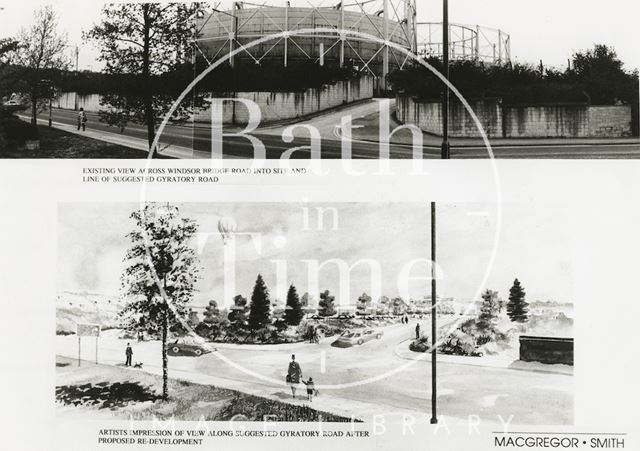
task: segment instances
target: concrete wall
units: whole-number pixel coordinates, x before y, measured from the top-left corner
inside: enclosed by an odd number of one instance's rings
[[[519,340],[520,348],[520,360],[525,361],[535,361],[550,364],[562,364],[573,365],[574,359],[574,344],[572,338],[537,337],[533,336],[520,336]]]
[[[631,120],[631,106],[592,106],[580,104],[565,104],[534,106],[503,105],[499,100],[486,100],[482,101],[471,101],[470,104],[489,137],[518,138],[564,137],[569,138],[592,137],[626,137],[632,135]],[[441,106],[439,102],[416,102],[414,98],[398,96],[396,106],[396,115],[401,122],[415,124],[426,132],[438,135],[442,134]],[[450,137],[479,137],[480,135],[470,115],[459,102],[452,101],[450,113]]]
[[[396,104],[396,115],[400,122],[418,125],[421,129],[431,134],[442,135],[442,110],[440,102],[416,102],[412,97],[397,97]],[[485,131],[489,137],[502,137],[502,117],[499,99],[488,99],[470,102],[471,107],[481,123]],[[451,137],[481,137],[480,133],[476,124],[472,117],[463,105],[458,102],[452,102],[450,106],[449,133]]]
[[[301,117],[345,104],[373,97],[375,80],[372,76],[365,76],[355,80],[341,81],[333,85],[326,85],[321,88],[314,88],[301,92],[243,92],[227,94],[216,94],[215,97],[222,98],[241,98],[251,100],[259,106],[262,115],[261,123],[292,119]],[[225,124],[244,124],[248,122],[249,113],[247,108],[238,102],[224,102],[223,119]],[[196,114],[196,121],[211,122],[211,114],[208,108]]]
[[[333,85],[326,85],[320,88],[309,89],[303,92],[244,92],[214,95],[220,98],[241,98],[248,99],[259,105],[262,116],[261,123],[290,119],[304,116],[348,103],[373,97],[377,79],[371,76],[363,76],[358,79],[337,82]],[[248,120],[248,109],[237,102],[226,102],[223,113],[225,124],[246,124]],[[82,107],[85,111],[96,112],[107,107],[100,106],[100,94],[90,94],[88,95],[78,95],[78,108]],[[73,110],[75,103],[75,92],[62,93],[53,103],[53,108],[59,108]],[[211,114],[208,108],[196,114],[196,121],[211,122]]]
[[[85,111],[94,112],[98,112],[101,108],[99,103],[100,101],[100,94],[78,94],[77,96],[78,108],[82,107]],[[76,93],[71,92],[60,93],[60,96],[52,102],[53,107],[57,108],[73,110],[75,105]]]

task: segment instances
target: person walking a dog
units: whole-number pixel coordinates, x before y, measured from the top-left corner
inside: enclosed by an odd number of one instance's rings
[[[132,364],[132,358],[133,352],[129,342],[127,345],[125,352],[126,358],[125,366],[131,366]]]

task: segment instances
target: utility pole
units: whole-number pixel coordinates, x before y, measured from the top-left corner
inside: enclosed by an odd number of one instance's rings
[[[437,367],[437,333],[436,304],[437,300],[436,265],[436,202],[431,202],[431,259],[432,263],[431,274],[431,370],[432,383],[431,398],[432,415],[430,421],[431,424],[437,424],[437,379],[436,375]],[[443,127],[443,137],[441,151],[441,159],[450,159],[450,150],[448,125],[449,105],[449,86],[445,84],[443,95],[442,107]],[[447,82],[449,81],[449,31],[448,0],[443,0],[443,60],[444,76]]]
[[[450,155],[449,132],[448,128],[449,110],[449,87],[445,84],[443,95],[442,110],[443,137],[441,153],[441,159],[449,159]],[[449,81],[450,74],[449,67],[449,28],[448,5],[448,0],[443,0],[443,60],[444,76],[447,81]]]
[[[79,68],[79,48],[77,44],[75,47],[75,68],[76,82],[78,78]],[[78,93],[76,88],[74,95],[74,111],[78,111]]]

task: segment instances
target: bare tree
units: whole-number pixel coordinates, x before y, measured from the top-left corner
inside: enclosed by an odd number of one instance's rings
[[[34,21],[29,29],[22,28],[18,35],[19,46],[13,63],[21,66],[26,69],[24,80],[28,85],[28,93],[31,104],[31,122],[35,127],[36,123],[38,101],[42,90],[41,81],[44,72],[48,70],[61,70],[68,69],[70,65],[70,60],[64,53],[67,43],[67,34],[59,31],[57,15],[51,6],[44,6],[34,12]]]

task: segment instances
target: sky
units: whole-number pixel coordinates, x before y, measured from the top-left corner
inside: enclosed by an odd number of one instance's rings
[[[636,0],[610,0],[606,2],[591,0],[540,0],[527,2],[510,0],[450,0],[450,22],[484,26],[501,29],[511,36],[512,58],[516,61],[537,64],[541,59],[545,65],[564,68],[573,52],[590,48],[597,43],[613,46],[628,69],[640,68],[640,49],[636,32],[637,20],[640,15],[640,3]],[[76,0],[55,0],[50,2],[59,13],[61,26],[68,34],[70,46],[79,45],[79,69],[99,70],[103,64],[96,61],[98,50],[91,44],[82,40],[82,31],[86,30],[99,21],[102,2],[91,0],[81,2]],[[29,26],[37,2],[21,2],[0,0],[0,37],[8,37],[16,34],[22,26]],[[441,1],[427,0],[417,0],[418,22],[440,22],[442,13]],[[311,3],[327,6],[337,2],[333,0],[312,0]],[[271,0],[267,4],[284,5],[284,0]],[[292,4],[308,5],[307,0],[293,0]],[[223,1],[221,5],[229,5],[231,1]]]
[[[339,203],[333,204],[263,203],[178,204],[183,215],[197,221],[200,232],[213,233],[204,244],[199,255],[204,277],[199,283],[194,305],[205,305],[210,299],[223,300],[223,243],[217,228],[219,218],[232,217],[237,222],[236,249],[236,291],[249,299],[257,274],[262,274],[273,297],[284,300],[283,291],[293,282],[300,294],[310,289],[307,260],[324,261],[337,258],[350,266],[359,260],[370,259],[380,264],[382,294],[391,298],[403,293],[399,280],[402,269],[415,259],[430,258],[430,212],[428,205],[405,203]],[[502,218],[502,230],[498,238],[498,249],[486,283],[482,284],[496,237],[497,216],[495,204],[438,204],[438,262],[442,270],[438,295],[464,301],[472,300],[481,289],[496,289],[505,300],[516,276],[527,290],[529,300],[572,301],[572,267],[571,212],[565,205],[545,204],[504,204]],[[125,236],[133,227],[133,221],[127,218],[139,205],[122,203],[64,203],[59,205],[58,244],[58,291],[86,292],[118,296],[124,255],[129,244]],[[348,301],[352,302],[363,292],[372,293],[371,273],[366,265],[354,266],[348,285]],[[338,267],[328,265],[320,271],[319,288],[331,290],[339,303],[340,286]],[[430,293],[430,281],[422,279],[408,282],[408,296],[418,299]],[[414,264],[409,274],[413,277],[429,274],[430,268],[425,261]],[[286,281],[278,288],[275,260],[285,261]],[[331,210],[325,210],[323,230],[317,230],[317,207],[337,209],[336,221]],[[249,234],[260,235],[260,249],[256,244]]]

